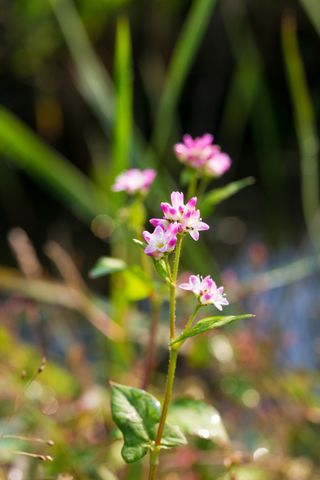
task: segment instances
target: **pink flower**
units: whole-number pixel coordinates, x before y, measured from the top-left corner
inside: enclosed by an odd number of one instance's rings
[[[204,167],[204,171],[207,175],[215,177],[219,177],[225,173],[231,166],[231,161],[230,157],[226,154],[221,152],[217,152],[215,155],[208,160]]]
[[[130,195],[138,193],[146,193],[149,189],[155,178],[156,174],[155,170],[149,169],[141,170],[133,168],[123,172],[115,178],[115,182],[112,187],[111,187],[113,191],[124,191]]]
[[[172,205],[168,203],[164,202],[161,203],[161,208],[163,212],[165,219],[173,221],[183,222],[186,215],[191,215],[195,211],[195,207],[197,202],[197,197],[192,197],[185,206],[184,201],[184,194],[180,192],[171,192],[171,199]]]
[[[177,239],[177,234],[180,227],[175,223],[170,223],[166,229],[160,226],[157,226],[152,234],[147,231],[143,231],[143,236],[147,244],[146,248],[144,250],[146,254],[155,258],[158,260],[163,257],[164,254],[169,253],[173,251],[176,245]]]
[[[195,210],[191,213],[184,216],[186,217],[183,220],[183,229],[189,233],[192,238],[196,241],[199,239],[199,233],[200,231],[204,231],[209,229],[209,225],[202,221],[200,217],[200,212],[199,210]]]
[[[180,233],[188,232],[194,240],[199,240],[199,231],[209,230],[209,225],[203,222],[200,216],[200,212],[197,208],[196,210],[197,198],[193,197],[184,205],[184,194],[180,192],[171,192],[171,204],[163,202],[161,206],[164,215],[163,219],[154,218],[149,221],[154,227],[159,226],[165,229],[172,222],[178,223]]]
[[[194,138],[194,139],[189,135],[184,135],[183,139],[183,143],[178,143],[174,145],[174,152],[178,160],[188,166],[197,170],[206,176],[219,177],[225,173],[231,167],[231,159],[227,154],[223,153],[218,145],[212,143],[214,137],[210,134],[204,134],[203,136]]]
[[[216,283],[212,280],[211,276],[207,276],[203,278],[198,275],[190,275],[188,283],[183,283],[178,286],[182,289],[192,291],[198,299],[198,300],[201,305],[205,305],[214,304],[218,310],[222,311],[223,306],[228,305],[229,303],[225,296],[223,287],[217,287]]]
[[[218,147],[216,145],[212,144],[213,140],[213,136],[210,134],[204,134],[203,136],[194,138],[194,140],[189,134],[183,136],[183,143],[178,143],[174,145],[174,152],[176,156],[181,162],[186,164],[189,166],[196,168],[203,166],[212,156],[216,151]]]

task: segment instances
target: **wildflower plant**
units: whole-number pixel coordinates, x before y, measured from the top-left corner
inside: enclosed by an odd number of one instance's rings
[[[170,197],[170,202],[162,202],[160,206],[162,213],[162,217],[149,219],[154,231],[145,230],[141,233],[144,241],[134,240],[142,247],[145,258],[151,257],[156,271],[161,276],[168,288],[169,300],[168,338],[169,360],[166,384],[162,402],[143,389],[112,383],[112,414],[115,422],[122,433],[124,442],[122,450],[123,459],[128,463],[136,462],[149,453],[149,468],[148,479],[153,480],[157,478],[161,450],[168,449],[187,443],[185,425],[175,421],[171,405],[177,361],[180,350],[186,341],[190,338],[218,327],[252,315],[222,315],[197,318],[202,309],[213,307],[221,312],[229,303],[223,287],[217,285],[210,275],[203,277],[198,274],[192,274],[187,282],[179,284],[178,279],[181,255],[185,241],[198,241],[200,236],[211,227],[202,220],[197,195],[192,195],[186,199],[182,192],[174,191]],[[175,144],[174,151],[178,159],[196,172],[196,177],[190,177],[189,191],[194,190],[197,185],[195,178],[201,180],[219,176],[231,166],[231,160],[227,155],[222,153],[219,147],[213,144],[213,137],[207,134],[195,139],[187,135],[183,139],[183,143]],[[123,173],[117,178],[113,187],[115,191],[124,190],[130,195],[140,192],[145,194],[150,186],[155,176],[155,172],[150,170],[140,171],[134,169]],[[195,307],[181,330],[177,331],[177,313],[176,306],[178,289],[192,292],[196,298]],[[152,275],[149,282],[153,282]],[[192,408],[189,402],[188,409]]]

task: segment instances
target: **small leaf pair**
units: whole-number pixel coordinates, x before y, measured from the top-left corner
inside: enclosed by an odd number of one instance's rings
[[[143,390],[114,383],[111,383],[112,393],[111,403],[113,419],[123,434],[124,439],[124,443],[121,454],[124,460],[128,463],[136,462],[147,454],[148,450],[153,450],[160,417],[160,403],[155,397]],[[175,446],[186,444],[186,439],[178,426],[166,424],[161,442],[161,448],[171,448]]]

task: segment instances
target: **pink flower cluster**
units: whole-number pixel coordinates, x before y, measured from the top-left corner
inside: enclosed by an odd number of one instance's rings
[[[131,195],[138,193],[145,194],[149,189],[155,178],[156,174],[155,170],[151,169],[140,170],[135,168],[123,172],[115,178],[115,182],[111,188],[115,192],[124,191]]]
[[[199,209],[196,209],[197,200],[196,196],[192,198],[184,205],[184,194],[179,192],[171,192],[171,204],[165,202],[161,203],[161,208],[163,212],[163,218],[154,218],[149,221],[156,228],[152,234],[146,231],[142,232],[147,245],[145,249],[145,253],[158,259],[162,257],[164,254],[169,253],[174,250],[177,240],[177,234],[189,233],[192,238],[197,241],[199,238],[199,232],[210,229],[208,225],[201,220]]]
[[[192,291],[198,299],[198,300],[201,305],[205,305],[214,304],[217,309],[221,311],[224,306],[229,304],[229,303],[225,296],[223,287],[217,287],[216,283],[212,280],[211,276],[207,276],[203,278],[198,275],[190,275],[188,283],[183,283],[178,286],[182,289]]]
[[[210,134],[204,134],[204,136],[193,138],[189,135],[183,135],[183,143],[178,143],[174,145],[174,152],[178,160],[188,166],[201,172],[205,175],[215,177],[219,177],[225,173],[231,167],[231,159],[227,154],[222,152],[219,146],[213,143],[213,136]]]

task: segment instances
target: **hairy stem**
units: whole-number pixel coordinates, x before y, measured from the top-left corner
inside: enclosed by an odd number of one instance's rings
[[[155,448],[150,454],[150,459],[149,480],[155,480],[156,478],[158,467],[161,441],[165,426],[168,410],[172,396],[173,387],[178,354],[178,350],[177,346],[173,347],[171,345],[170,350],[169,364],[164,397],[161,411],[160,420],[155,442]],[[170,343],[175,337],[176,304],[176,284],[179,268],[179,266],[183,237],[179,236],[177,242],[175,256],[173,264],[170,287],[170,310],[169,314],[170,320]]]
[[[176,282],[178,273],[181,251],[181,249],[183,238],[182,236],[179,236],[177,241],[176,250],[173,267],[170,288],[170,342],[175,338],[175,331],[176,309]]]
[[[156,440],[156,446],[160,445],[167,415],[169,406],[171,400],[174,380],[177,361],[178,354],[178,350],[174,348],[170,348],[170,356],[168,372],[166,384],[166,388],[165,395],[162,407],[161,415]]]
[[[160,420],[156,438],[155,443],[155,449],[150,456],[150,463],[149,480],[155,480],[158,467],[158,459],[160,451],[160,447],[166,420],[167,415],[172,395],[175,373],[177,361],[178,353],[178,349],[170,347],[170,356],[168,372],[167,378],[166,385],[165,395],[162,407]]]

